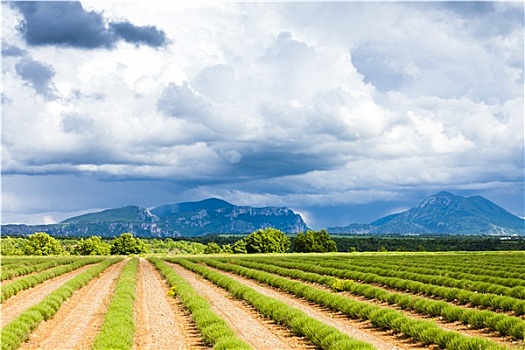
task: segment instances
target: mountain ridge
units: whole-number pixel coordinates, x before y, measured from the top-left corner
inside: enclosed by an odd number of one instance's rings
[[[149,209],[134,205],[104,210],[72,217],[51,225],[2,225],[2,233],[6,235],[25,235],[40,231],[56,236],[87,236],[96,235],[110,237],[119,235],[123,232],[130,232],[140,237],[190,237],[210,234],[231,233],[250,233],[260,228],[273,227],[287,233],[305,232],[308,228],[300,215],[286,207],[262,207],[238,206],[217,198],[208,198],[200,201],[166,204]],[[447,192],[440,192],[424,199],[416,206],[403,212],[387,215],[368,224],[352,224],[341,227],[328,227],[327,232],[334,234],[461,234],[484,235],[525,235],[525,220],[514,215],[487,199],[479,195],[464,197]]]
[[[290,209],[285,207],[262,207],[238,206],[217,198],[210,198],[195,202],[186,202],[162,205],[149,209],[133,205],[74,216],[52,225],[2,225],[3,234],[30,234],[40,230],[54,236],[89,236],[96,235],[106,237],[118,236],[123,232],[130,232],[139,237],[186,237],[224,233],[249,233],[258,229],[270,227],[276,228],[286,233],[293,233],[304,232],[307,228],[301,216]]]
[[[326,230],[330,233],[349,234],[467,234],[500,235],[512,234],[525,235],[525,221],[485,198],[479,195],[464,197],[443,191],[422,200],[417,206],[403,212],[389,215],[376,220],[369,224],[352,224],[341,227],[330,227]]]

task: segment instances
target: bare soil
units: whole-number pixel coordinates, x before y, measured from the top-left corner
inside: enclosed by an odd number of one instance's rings
[[[136,329],[133,350],[191,349],[195,350],[208,349],[197,329],[193,320],[178,298],[168,296],[169,286],[150,262],[141,257],[139,265],[134,313]],[[62,306],[53,318],[40,324],[20,349],[90,349],[102,326],[107,308],[112,299],[117,279],[127,261],[123,261],[109,267],[101,275],[73,294]],[[316,349],[310,341],[295,334],[285,326],[279,325],[261,315],[247,302],[235,299],[231,294],[198,275],[175,264],[168,264],[202,296],[210,302],[212,310],[225,320],[241,339],[256,349]],[[380,350],[419,349],[436,350],[436,346],[424,346],[410,338],[387,330],[378,330],[368,321],[352,320],[345,315],[247,278],[215,269],[214,270],[230,277],[263,294],[281,301],[304,312],[308,315],[336,328],[354,338],[371,344]],[[3,326],[10,322],[28,308],[36,304],[59,287],[93,265],[88,265],[54,278],[5,300],[1,305],[1,321]],[[442,328],[459,332],[468,336],[485,337],[513,349],[525,349],[525,343],[484,330],[475,330],[458,322],[448,323],[442,319],[418,314],[377,300],[371,300],[345,292],[340,294],[350,299],[370,303],[397,310],[411,317],[435,321]],[[326,286],[305,282],[318,288],[329,290]]]
[[[481,311],[485,310],[492,311],[512,316],[521,318],[525,320],[525,315],[516,315],[514,311],[502,311],[491,307],[487,307],[479,305],[475,305],[471,303],[462,303],[456,300],[454,301],[449,301],[439,296],[435,295],[428,295],[422,292],[416,293],[411,293],[411,292],[398,289],[385,285],[378,283],[370,283],[370,285],[381,288],[387,291],[406,295],[411,296],[416,296],[434,300],[443,301],[459,307],[470,309],[480,310]],[[354,282],[363,284],[367,284],[366,282],[358,281],[354,281]]]
[[[235,299],[227,292],[204,279],[202,277],[175,264],[170,264],[176,272],[190,284],[199,294],[207,299],[211,305],[211,309],[225,320],[241,339],[256,349],[311,349],[316,348],[306,340],[295,335],[285,327],[279,326],[261,316],[253,308],[249,307],[245,303]]]
[[[341,313],[335,312],[329,309],[293,296],[287,293],[238,275],[216,269],[214,270],[230,277],[263,294],[284,302],[293,307],[300,309],[309,316],[319,320],[326,324],[330,325],[353,338],[359,340],[369,343],[381,350],[410,349],[429,349],[429,348],[414,342],[411,338],[404,337],[397,335],[393,335],[392,332],[378,330],[372,326],[370,322],[366,321],[360,321],[351,319]]]
[[[135,320],[136,328],[134,349],[199,349],[206,348],[199,334],[194,330],[195,326],[189,315],[180,303],[176,303],[176,299],[168,296],[169,287],[156,270],[153,265],[141,257],[139,264],[137,287],[137,291],[135,303]]]
[[[104,316],[113,294],[117,280],[126,262],[122,261],[107,268],[100,276],[95,278],[82,288],[74,292],[70,299],[65,302],[53,318],[42,323],[30,336],[29,340],[19,348],[23,350],[30,349],[86,349],[90,348],[102,326],[104,320]]]
[[[487,329],[475,329],[460,322],[449,322],[441,317],[434,317],[418,313],[412,310],[404,309],[396,305],[392,305],[376,299],[369,299],[363,296],[355,295],[349,292],[338,293],[346,297],[346,298],[360,302],[364,302],[377,305],[383,308],[395,310],[402,313],[407,316],[413,318],[430,321],[434,321],[443,329],[451,331],[455,331],[469,337],[476,337],[489,338],[490,340],[506,346],[516,346],[521,343],[508,336],[502,336],[497,332],[491,331]],[[302,281],[304,284],[313,286],[317,288],[332,292],[332,290],[326,286],[310,282]],[[418,297],[429,299],[431,299],[423,295],[418,295]],[[415,294],[402,293],[411,296]]]
[[[27,309],[43,300],[44,298],[62,285],[91,267],[93,265],[86,265],[70,272],[45,281],[44,282],[33,287],[22,291],[2,302],[1,323],[3,326],[14,320],[20,314]]]

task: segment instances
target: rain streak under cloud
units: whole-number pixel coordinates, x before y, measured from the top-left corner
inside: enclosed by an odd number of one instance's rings
[[[287,206],[301,213],[311,228],[370,221],[392,212],[413,206],[427,195],[445,190],[464,195],[481,194],[519,216],[524,216],[524,110],[523,79],[524,5],[520,2],[414,2],[208,3],[3,2],[2,182],[3,222],[48,223],[81,212],[133,204],[149,207],[162,204],[219,197],[236,204],[259,206]]]

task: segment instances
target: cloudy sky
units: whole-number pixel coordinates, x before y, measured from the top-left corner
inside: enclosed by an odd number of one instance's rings
[[[52,223],[79,213],[134,204],[145,207],[217,197],[239,205],[286,206],[302,214],[310,227],[317,228],[369,221],[413,206],[428,195],[444,190],[463,195],[481,194],[517,215],[524,216],[524,11],[523,2],[362,2],[196,2],[2,2],[2,223]]]

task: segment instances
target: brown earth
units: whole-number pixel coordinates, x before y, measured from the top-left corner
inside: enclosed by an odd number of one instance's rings
[[[407,291],[390,287],[390,286],[378,283],[370,283],[370,285],[380,288],[390,292],[402,294],[410,296],[416,296],[434,300],[443,301],[451,304],[455,306],[483,311],[485,310],[492,311],[512,316],[521,318],[525,320],[525,315],[516,315],[514,311],[504,311],[496,309],[491,307],[479,305],[475,305],[471,303],[462,303],[457,300],[453,301],[449,301],[439,296],[435,295],[428,295],[422,292],[414,293]],[[364,284],[368,283],[361,281],[354,281],[354,282]]]
[[[149,349],[207,349],[190,315],[178,299],[168,296],[169,287],[152,264],[141,258],[139,264],[134,312],[136,331],[133,350]],[[100,330],[119,275],[124,265],[124,261],[111,266],[99,276],[77,291],[62,306],[53,318],[40,324],[20,349],[89,349]],[[256,349],[316,349],[307,339],[293,335],[291,330],[264,317],[246,302],[236,299],[228,292],[214,285],[202,277],[175,264],[168,264],[201,295],[210,302],[212,310],[225,320],[241,339]],[[230,277],[263,294],[281,301],[304,312],[308,315],[336,328],[355,339],[369,343],[381,350],[414,349],[437,349],[432,346],[426,347],[408,337],[388,331],[375,329],[369,321],[353,320],[342,314],[241,276],[215,269],[214,270]],[[46,281],[30,289],[20,292],[2,303],[1,319],[3,327],[28,308],[36,304],[59,287],[93,265],[89,265]],[[345,292],[340,294],[348,298],[395,309],[411,317],[436,321],[440,327],[470,336],[484,337],[511,348],[525,349],[525,344],[486,330],[475,330],[458,322],[448,323],[441,319],[423,315],[375,300],[371,300]],[[329,290],[326,286],[303,282],[317,288]]]
[[[126,262],[122,261],[107,268],[100,276],[95,278],[82,288],[74,292],[70,299],[66,301],[52,319],[46,321],[39,325],[37,329],[30,335],[29,340],[18,349],[89,349],[100,330],[104,320],[104,316],[113,294],[117,280]]]
[[[139,265],[137,287],[137,291],[135,303],[135,320],[136,330],[134,342],[134,349],[199,349],[206,348],[199,334],[195,329],[193,321],[180,302],[176,304],[176,299],[168,296],[169,286],[161,277],[152,264],[140,257]]]
[[[287,293],[238,275],[209,267],[214,270],[230,277],[263,294],[284,302],[291,306],[299,309],[308,315],[336,328],[353,338],[359,340],[369,343],[381,350],[408,349],[429,349],[429,348],[414,342],[412,339],[398,335],[393,335],[391,331],[382,331],[373,327],[370,322],[354,320],[341,313],[335,312],[329,309],[293,296]]]
[[[227,292],[211,283],[200,276],[175,264],[170,264],[177,273],[183,278],[196,290],[198,294],[206,298],[210,303],[212,311],[224,319],[242,340],[249,344],[256,349],[311,349],[315,348],[306,340],[296,336],[286,328],[275,324],[265,319],[252,308],[247,306],[245,303],[235,299]]]
[[[449,322],[441,317],[434,317],[418,313],[415,311],[407,309],[403,309],[396,305],[392,305],[376,299],[369,299],[363,296],[355,295],[350,292],[339,293],[347,298],[355,301],[378,305],[384,308],[395,310],[409,317],[429,321],[434,321],[443,329],[451,331],[455,331],[469,337],[476,337],[487,338],[502,345],[509,346],[517,346],[522,343],[509,336],[502,336],[497,332],[486,329],[475,329],[460,322]],[[332,291],[328,286],[300,280],[301,282],[319,289],[332,292]],[[418,295],[418,297],[434,300],[423,295]],[[406,293],[400,293],[409,296],[414,296],[414,294]],[[467,308],[464,304],[459,307]],[[279,277],[286,278],[284,276]],[[287,279],[294,280],[289,278]]]
[[[376,299],[372,300],[366,298],[362,296],[357,296],[346,292],[341,294],[350,299],[358,301],[372,303],[381,307],[398,311],[409,317],[429,321],[433,321],[437,323],[439,327],[449,331],[454,331],[469,337],[477,337],[490,339],[490,340],[505,346],[516,346],[520,343],[509,336],[501,336],[498,332],[487,329],[475,329],[458,321],[459,322],[449,322],[442,317],[435,317],[418,313],[412,310],[404,309],[396,305],[391,305]]]
[[[2,309],[1,316],[1,321],[2,327],[12,321],[25,310],[43,300],[48,295],[61,286],[76,276],[80,274],[92,266],[93,265],[86,265],[70,272],[45,281],[31,288],[21,291],[8,299],[3,301],[1,305]]]
[[[409,317],[436,322],[443,329],[451,331],[455,331],[469,337],[475,337],[486,338],[507,347],[521,349],[525,348],[524,342],[520,340],[516,340],[509,336],[502,336],[497,332],[491,331],[487,329],[474,329],[468,325],[465,325],[460,322],[448,322],[442,318],[423,315],[411,310],[404,309],[375,299],[371,300],[363,296],[354,295],[348,292],[342,293],[341,294],[348,298],[356,301],[374,304],[386,308],[393,309],[404,314]],[[330,291],[332,290],[324,285],[303,281],[301,281],[302,283],[313,286],[320,289]],[[226,272],[215,269],[225,274]],[[370,322],[365,321],[365,322],[371,326]],[[407,293],[401,293],[408,295],[414,295]],[[426,297],[422,295],[417,295],[421,297]],[[234,274],[228,274],[231,275],[238,276]],[[461,306],[467,308],[465,305]],[[373,330],[372,331],[377,332],[377,330]],[[285,278],[287,277],[279,276]]]

